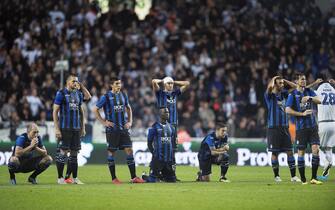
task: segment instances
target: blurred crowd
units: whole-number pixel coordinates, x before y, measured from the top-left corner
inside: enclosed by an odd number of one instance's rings
[[[131,4],[111,4],[107,13],[102,14],[98,4],[87,0],[31,0],[27,1],[13,0],[2,0],[0,4],[0,110],[1,126],[14,128],[23,121],[52,121],[52,107],[55,94],[60,87],[60,74],[54,70],[56,60],[69,60],[69,72],[78,75],[81,82],[86,86],[93,96],[91,100],[85,104],[88,122],[96,121],[92,109],[100,96],[108,90],[111,76],[117,75],[122,78],[124,91],[128,93],[134,115],[133,136],[144,136],[146,130],[156,119],[155,97],[150,83],[153,78],[162,78],[166,75],[171,76],[176,80],[189,80],[191,85],[178,101],[180,131],[194,137],[203,137],[208,131],[213,129],[217,120],[228,122],[231,137],[264,137],[266,125],[266,108],[264,104],[263,95],[268,82],[275,75],[280,74],[289,80],[294,72],[304,72],[310,82],[314,81],[321,71],[327,71],[334,75],[335,69],[335,9],[322,13],[314,0],[302,0],[296,1],[280,0],[153,0],[153,6],[144,20],[139,20]]]

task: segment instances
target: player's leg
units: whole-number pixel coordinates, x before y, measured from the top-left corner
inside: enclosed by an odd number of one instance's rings
[[[77,157],[79,152],[81,148],[80,131],[72,131],[72,137],[70,147],[70,153],[69,162],[70,170],[72,173],[73,179],[73,183],[76,184],[85,184],[79,180],[78,177],[78,159]]]
[[[112,182],[115,184],[121,184],[121,181],[117,179],[115,167],[115,156],[116,152],[119,148],[118,149],[119,141],[119,133],[117,132],[108,132],[107,134],[106,132],[106,137],[108,148],[107,147],[108,153],[108,158],[107,156],[108,166],[112,178]]]
[[[70,144],[71,134],[69,131],[61,130],[62,136],[62,138],[59,143],[59,152],[56,153],[55,160],[57,169],[58,177],[58,184],[66,184],[64,181],[63,175],[64,167],[65,164],[68,160],[67,154],[70,148]]]
[[[307,184],[306,180],[305,171],[305,160],[304,156],[305,154],[305,150],[307,146],[307,142],[308,136],[304,130],[297,130],[296,133],[296,143],[298,151],[298,169],[302,183],[303,184]]]
[[[333,161],[332,155],[333,157],[332,151],[332,147],[325,147],[324,150],[326,162],[324,168],[322,176],[327,176],[329,175],[329,171],[332,165]]]
[[[224,153],[223,155],[222,153],[222,159],[220,160],[221,176],[219,180],[221,182],[231,182],[226,178],[226,174],[228,170],[229,166],[229,155],[228,153]]]
[[[209,182],[210,180],[211,169],[212,161],[210,158],[209,160],[205,161],[199,161],[200,171],[200,176],[198,181],[202,181]]]
[[[146,182],[151,183],[160,182],[160,178],[159,178],[161,173],[162,167],[163,166],[161,162],[160,161],[153,158],[150,164],[150,172],[149,176],[144,177]]]
[[[293,152],[294,151],[290,150],[286,152],[287,154],[287,164],[288,164],[291,176],[291,182],[301,182],[301,181],[296,175],[296,167],[295,158],[293,154]]]
[[[8,165],[8,169],[10,176],[10,183],[14,185],[16,185],[15,173],[17,173],[19,169],[20,165],[20,162],[18,158],[14,156],[12,156],[9,160]]]
[[[282,140],[282,135],[278,130],[277,128],[272,128],[267,130],[267,142],[268,146],[267,147],[269,152],[272,152],[271,161],[272,168],[274,176],[276,182],[280,182],[282,181],[279,175],[279,167],[278,156],[280,149],[280,143]]]
[[[317,173],[319,165],[320,160],[319,155],[319,149],[320,141],[318,133],[318,129],[317,127],[310,130],[309,141],[312,151],[312,171],[311,184],[322,184],[322,182],[317,180]]]
[[[51,156],[47,155],[46,155],[42,157],[37,157],[32,159],[31,161],[35,167],[35,171],[29,176],[28,181],[29,182],[33,184],[37,184],[36,177],[43,172],[51,165],[52,161],[52,160]]]
[[[164,165],[161,171],[165,181],[168,182],[176,182],[176,179],[174,171],[172,166],[172,162],[166,162],[168,163],[164,163]]]

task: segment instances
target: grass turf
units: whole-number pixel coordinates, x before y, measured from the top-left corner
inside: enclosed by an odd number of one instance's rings
[[[117,166],[117,175],[124,183],[118,186],[111,184],[111,179],[106,165],[89,165],[79,168],[79,177],[86,185],[56,185],[56,168],[54,165],[38,177],[39,184],[34,186],[27,182],[28,174],[16,174],[18,186],[9,185],[7,167],[0,166],[0,210],[21,209],[69,209],[73,210],[92,209],[113,209],[120,210],[125,209],[129,210],[170,209],[186,210],[203,209],[298,209],[335,209],[335,181],[334,176],[322,185],[304,185],[289,182],[289,171],[287,167],[280,168],[283,183],[274,183],[271,167],[230,167],[228,175],[232,183],[218,183],[219,167],[213,166],[212,182],[208,183],[200,183],[194,182],[198,168],[183,166],[177,167],[177,176],[183,181],[179,183],[129,184],[129,172],[126,165]],[[149,169],[145,167],[138,167],[136,173],[140,175],[142,171]],[[306,173],[309,177],[312,171],[307,167]]]

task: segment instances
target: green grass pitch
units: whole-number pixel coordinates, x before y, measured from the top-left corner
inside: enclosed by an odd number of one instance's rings
[[[198,168],[194,167],[182,166],[177,167],[177,175],[183,181],[179,183],[129,184],[129,173],[126,165],[117,165],[117,176],[125,183],[117,186],[112,184],[107,165],[89,165],[79,168],[79,177],[86,185],[56,185],[56,167],[53,165],[44,173],[38,177],[39,184],[34,186],[26,182],[28,174],[17,174],[17,186],[9,186],[7,167],[0,166],[0,210],[21,209],[29,210],[44,209],[62,209],[81,210],[85,209],[148,210],[172,209],[176,210],[213,209],[219,210],[234,209],[309,209],[320,210],[335,209],[335,176],[331,176],[330,180],[321,185],[303,185],[289,182],[289,171],[287,167],[282,167],[280,172],[283,183],[274,183],[271,167],[230,167],[228,175],[232,183],[218,183],[219,167],[213,166],[212,182],[208,183],[200,183],[194,182]],[[148,171],[148,167],[138,167],[136,173],[140,175],[144,171]],[[310,168],[306,168],[306,173],[309,177],[311,173]]]

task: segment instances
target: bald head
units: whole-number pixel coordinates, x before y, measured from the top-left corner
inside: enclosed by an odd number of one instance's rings
[[[31,123],[27,125],[27,130],[28,138],[31,139],[32,139],[38,136],[39,130],[38,126],[34,123]]]

